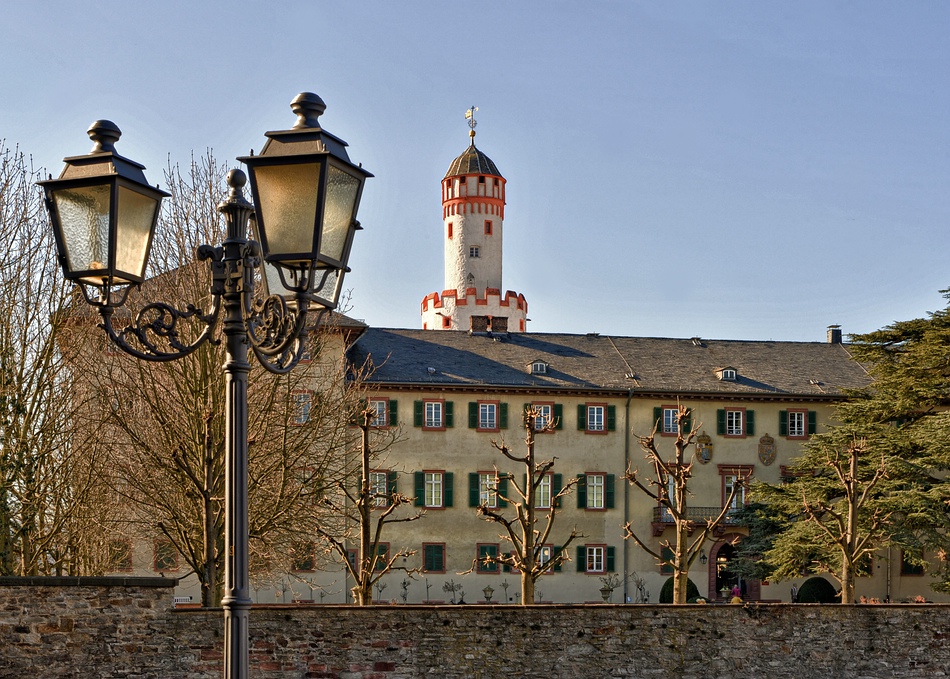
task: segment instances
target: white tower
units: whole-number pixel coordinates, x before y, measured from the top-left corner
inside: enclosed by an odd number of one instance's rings
[[[510,291],[502,292],[502,245],[506,181],[492,161],[474,145],[476,106],[465,113],[469,121],[471,142],[468,148],[452,162],[442,182],[444,261],[444,288],[442,293],[434,292],[424,297],[421,306],[423,328],[485,332],[524,332],[527,313],[527,303],[523,295]]]

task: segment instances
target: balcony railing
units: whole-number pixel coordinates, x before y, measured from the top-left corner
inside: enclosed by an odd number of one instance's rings
[[[723,508],[717,507],[687,506],[686,519],[696,525],[703,525],[719,516]],[[666,527],[673,524],[673,518],[668,509],[664,507],[655,507],[653,513],[653,526],[655,535],[661,534]],[[734,508],[729,511],[721,525],[728,526],[735,526],[740,525],[734,516],[737,510]]]

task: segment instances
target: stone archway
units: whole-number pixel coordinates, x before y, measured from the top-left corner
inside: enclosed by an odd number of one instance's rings
[[[722,587],[727,586],[731,591],[732,585],[739,585],[743,600],[752,601],[759,600],[761,596],[761,584],[759,580],[744,580],[730,573],[728,569],[728,564],[735,554],[735,544],[742,540],[745,536],[737,533],[723,535],[710,549],[708,576],[708,595],[711,600],[728,601],[732,598],[730,592],[724,599],[720,592]]]

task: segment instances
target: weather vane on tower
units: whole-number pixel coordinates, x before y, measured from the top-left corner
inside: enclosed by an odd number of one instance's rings
[[[478,107],[473,105],[471,108],[466,111],[465,116],[468,121],[468,124],[470,128],[470,132],[469,135],[472,139],[472,143],[474,143],[475,132],[475,128],[477,124],[474,113],[478,111]]]

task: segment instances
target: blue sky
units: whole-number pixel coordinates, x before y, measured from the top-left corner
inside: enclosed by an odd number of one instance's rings
[[[477,145],[494,160],[508,181],[504,286],[527,295],[532,331],[739,339],[823,341],[827,324],[842,324],[844,332],[865,332],[945,306],[939,290],[949,286],[950,158],[950,2],[753,2],[519,1],[443,2],[414,0],[226,2],[70,2],[7,3],[0,35],[0,137],[32,154],[35,163],[58,175],[63,157],[89,151],[85,130],[95,118],[112,119],[124,132],[118,151],[146,165],[150,181],[160,182],[167,159],[186,164],[192,151],[230,159],[262,146],[264,132],[292,125],[289,102],[300,90],[320,93],[329,106],[322,120],[328,130],[350,142],[351,158],[373,172],[359,216],[363,226],[351,258],[352,315],[380,327],[420,327],[419,301],[443,285],[439,181],[452,159],[468,145],[465,109],[478,105]]]

